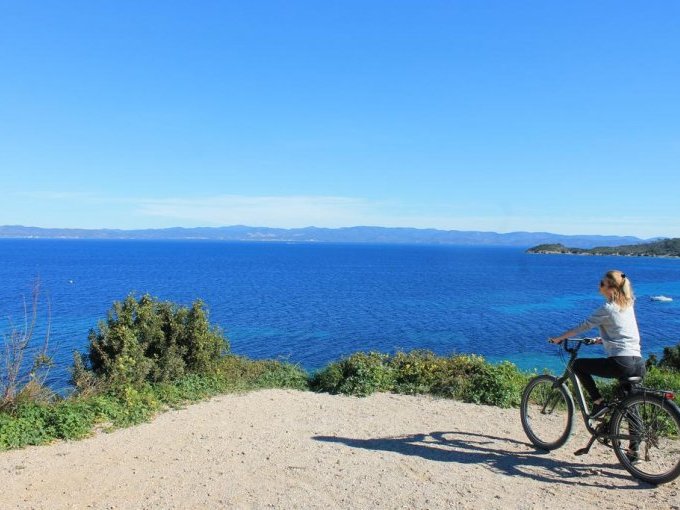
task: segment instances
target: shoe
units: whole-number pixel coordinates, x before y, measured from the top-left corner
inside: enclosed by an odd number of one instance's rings
[[[591,412],[589,416],[590,419],[595,419],[600,417],[606,413],[609,409],[609,407],[607,403],[603,402],[596,404],[593,405]]]

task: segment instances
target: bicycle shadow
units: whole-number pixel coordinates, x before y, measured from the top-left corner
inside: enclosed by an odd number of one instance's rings
[[[548,457],[549,452],[534,449],[526,443],[507,438],[460,431],[444,432],[430,432],[432,433],[367,439],[361,439],[333,436],[313,436],[313,440],[342,444],[350,447],[370,450],[394,452],[406,456],[415,456],[435,462],[453,462],[461,464],[484,464],[490,469],[507,475],[524,477],[543,482],[614,489],[626,488],[630,489],[650,487],[641,481],[637,486],[628,487],[614,486],[603,486],[601,482],[595,483],[588,482],[588,478],[592,476],[633,480],[628,473],[622,473],[618,464],[579,464]],[[518,445],[530,450],[525,452],[516,450]],[[516,445],[511,447],[502,445]]]

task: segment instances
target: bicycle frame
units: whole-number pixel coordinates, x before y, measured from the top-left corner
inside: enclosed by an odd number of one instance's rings
[[[590,413],[587,404],[584,391],[581,382],[573,371],[573,365],[578,355],[578,352],[582,344],[589,344],[594,341],[589,338],[582,339],[567,339],[563,341],[566,342],[564,349],[570,354],[570,358],[565,368],[564,374],[557,379],[556,384],[563,385],[569,380],[575,389],[577,402],[585,425],[588,431],[592,435],[597,435],[598,433],[595,428],[591,425],[589,417]],[[576,342],[576,346],[569,348],[567,342]]]

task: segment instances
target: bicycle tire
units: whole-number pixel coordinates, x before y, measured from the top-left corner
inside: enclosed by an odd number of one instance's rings
[[[549,451],[559,448],[565,444],[569,439],[573,430],[574,401],[570,392],[563,384],[559,384],[556,377],[549,375],[540,375],[530,380],[523,392],[520,409],[522,426],[531,443],[538,448]]]
[[[611,424],[612,446],[618,459],[625,469],[637,479],[656,485],[672,481],[680,475],[680,410],[675,403],[656,395],[635,394],[625,399],[613,414]],[[638,457],[635,462],[628,456],[631,441],[639,442]]]

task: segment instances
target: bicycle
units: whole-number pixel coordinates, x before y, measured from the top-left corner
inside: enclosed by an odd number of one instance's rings
[[[596,418],[591,418],[581,383],[572,368],[582,345],[596,343],[593,338],[570,338],[561,343],[569,357],[563,376],[539,375],[530,380],[523,392],[520,409],[522,426],[532,444],[543,450],[550,451],[561,447],[566,444],[572,434],[574,423],[574,399],[567,383],[575,389],[577,400],[585,426],[591,436],[587,446],[576,451],[575,455],[588,454],[595,440],[613,449],[620,463],[635,478],[655,485],[671,481],[680,475],[680,409],[674,401],[674,392],[643,388],[641,376],[620,379],[614,399],[608,403],[606,412]]]

